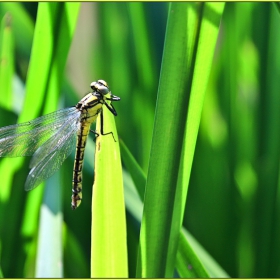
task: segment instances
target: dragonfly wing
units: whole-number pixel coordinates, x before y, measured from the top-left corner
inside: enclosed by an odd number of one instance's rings
[[[54,151],[63,147],[63,143],[69,138],[69,135],[74,129],[76,132],[79,126],[80,115],[81,115],[80,111],[76,110],[75,112],[71,114],[68,118],[64,119],[64,124],[56,131],[54,135],[49,139],[41,146],[36,150],[32,157],[29,168],[32,168],[36,166],[39,162],[43,160],[46,156]]]
[[[76,121],[70,120],[62,126],[60,130],[54,135],[41,147],[37,150],[33,156],[31,163],[31,169],[27,178],[25,185],[25,190],[29,191],[33,189],[37,186],[42,182],[53,175],[61,166],[64,161],[68,157],[75,147],[76,139],[76,135],[79,128],[79,123],[76,117]],[[78,115],[75,116],[78,117]]]
[[[46,115],[35,119],[31,121],[19,124],[7,126],[0,129],[0,157],[11,157],[26,156],[30,156],[45,142],[60,129],[60,128],[72,115],[77,113],[77,109],[74,107],[62,109]]]

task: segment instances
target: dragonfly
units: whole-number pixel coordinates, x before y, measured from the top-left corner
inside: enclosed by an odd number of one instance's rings
[[[74,211],[81,203],[82,199],[82,172],[85,149],[88,135],[91,130],[91,124],[95,121],[100,114],[101,127],[100,131],[101,135],[112,135],[115,142],[113,132],[104,133],[103,126],[104,122],[103,117],[103,109],[104,105],[116,117],[117,113],[111,102],[120,100],[121,98],[112,94],[106,81],[102,80],[98,80],[90,84],[92,91],[80,100],[77,105],[69,108],[61,109],[27,122],[8,126],[0,128],[0,157],[11,157],[32,156],[30,163],[30,171],[25,183],[25,190],[29,191],[33,189],[50,177],[59,169],[64,161],[76,147],[73,171],[72,189],[71,206]],[[98,133],[94,132],[98,137]]]

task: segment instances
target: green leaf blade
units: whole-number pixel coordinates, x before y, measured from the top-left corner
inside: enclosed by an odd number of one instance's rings
[[[96,130],[99,135],[96,141],[95,168],[95,179],[93,188],[92,209],[92,233],[91,256],[91,277],[128,277],[126,234],[126,225],[123,186],[122,171],[119,147],[118,142],[114,142],[112,135],[101,135],[100,130],[100,115],[97,119],[97,125]],[[104,117],[104,133],[112,131],[116,140],[118,140],[113,116],[106,107],[103,111]]]
[[[145,195],[143,219],[140,237],[140,247],[138,257],[137,277],[172,277],[174,272],[175,259],[185,203],[188,184],[182,184],[178,171],[180,163],[186,123],[194,126],[196,130],[190,134],[186,130],[193,152],[195,145],[205,89],[200,94],[194,91],[194,83],[198,77],[196,65],[198,58],[201,41],[201,29],[204,10],[204,4],[188,3],[172,3],[170,7],[160,81],[150,162]],[[212,56],[207,57],[207,62],[211,63],[217,36],[218,26],[214,27],[216,35],[211,42],[211,48]],[[196,107],[197,114],[193,125],[190,117],[191,107]],[[187,159],[189,177],[193,153]],[[193,101],[197,94],[201,100],[197,106]]]

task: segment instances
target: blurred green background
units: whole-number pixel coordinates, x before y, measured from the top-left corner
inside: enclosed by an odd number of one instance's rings
[[[183,225],[231,277],[280,277],[279,187],[280,119],[280,38],[279,34],[280,18],[277,4],[267,3],[226,3],[220,26],[211,73],[206,93],[192,169]],[[37,29],[42,40],[32,52],[33,73],[30,61],[35,25],[39,21],[37,3],[0,3],[1,28],[0,47],[0,125],[3,126],[29,120],[60,108],[75,105],[89,90],[90,83],[100,78],[107,81],[113,94],[122,98],[115,106],[119,116],[115,117],[119,136],[146,174],[148,169],[155,110],[168,13],[169,3],[67,3],[53,3],[54,24],[49,30]],[[24,183],[28,173],[28,159],[0,158],[1,189],[0,214],[0,262],[1,272],[4,277],[38,277],[38,249],[40,208],[44,190],[42,186],[29,193],[24,192]],[[82,205],[76,212],[72,211],[70,206],[73,154],[65,162],[49,184],[59,181],[60,191],[54,190],[52,196],[60,201],[62,209],[60,216],[62,252],[56,258],[63,261],[56,264],[61,277],[90,277],[91,188],[84,187]],[[137,253],[142,205],[134,189],[134,185],[124,166],[124,184],[126,197],[129,268],[129,277],[135,277]],[[88,151],[84,168],[84,186],[91,186],[94,172],[92,153]],[[45,70],[45,65],[50,65],[51,72],[43,81],[36,79],[36,74]],[[63,24],[64,15],[72,25],[66,30]],[[87,150],[94,151],[94,142],[89,139]],[[55,35],[48,38],[48,32]],[[54,243],[47,246],[60,246]]]

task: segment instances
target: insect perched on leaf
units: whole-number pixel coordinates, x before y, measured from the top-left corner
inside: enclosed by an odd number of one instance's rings
[[[112,132],[104,133],[103,128],[103,115],[102,110],[104,104],[114,116],[118,115],[115,109],[109,101],[119,101],[120,98],[112,94],[107,83],[103,80],[99,80],[90,84],[92,92],[88,94],[78,102],[77,106],[59,110],[49,114],[37,118],[31,121],[19,124],[7,126],[0,129],[0,157],[9,157],[32,156],[30,164],[30,171],[25,184],[25,190],[28,191],[33,189],[56,172],[76,146],[76,149],[73,172],[72,189],[72,209],[76,209],[80,205],[82,197],[82,171],[85,147],[91,124],[96,120],[100,113],[101,127],[101,134],[106,135],[111,134],[116,142]]]

